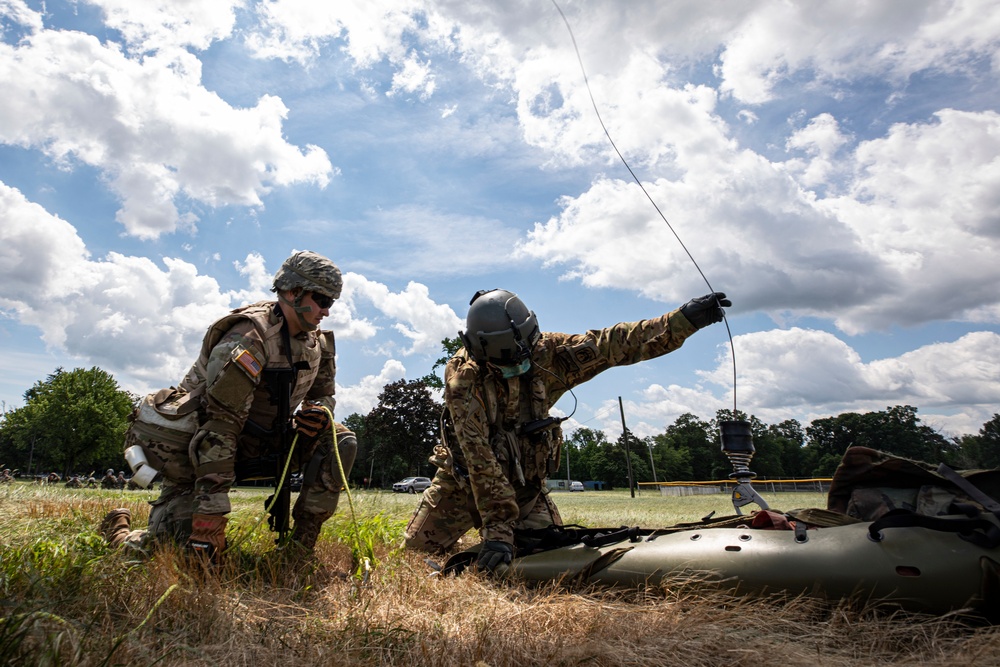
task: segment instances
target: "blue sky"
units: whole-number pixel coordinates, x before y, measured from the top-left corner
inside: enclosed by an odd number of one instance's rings
[[[701,275],[613,150],[594,111],[570,34],[551,0],[481,2],[253,0],[48,1],[0,0],[0,400],[7,409],[23,405],[23,392],[55,369],[100,366],[137,394],[177,383],[193,360],[207,325],[232,307],[269,296],[270,277],[292,250],[309,249],[329,255],[345,273],[345,293],[326,322],[338,340],[338,418],[372,409],[384,383],[423,376],[441,352],[439,341],[462,328],[469,297],[480,288],[503,287],[519,293],[547,330],[574,332],[657,315],[709,290]],[[562,1],[600,116],[618,148],[715,288],[733,297],[729,316],[736,356],[736,406],[770,423],[913,404],[924,422],[947,435],[976,432],[1000,407],[1000,7],[984,0],[808,3]],[[722,325],[701,331],[672,355],[628,368],[614,369],[575,391],[580,403],[571,424],[620,432],[619,395],[630,427],[642,436],[660,432],[686,411],[706,419],[735,403],[730,341]]]

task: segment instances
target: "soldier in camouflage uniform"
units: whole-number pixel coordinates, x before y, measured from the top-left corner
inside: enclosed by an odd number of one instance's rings
[[[116,477],[115,477],[113,469],[108,469],[103,477],[101,481],[101,489],[118,489],[118,482]]]
[[[575,335],[539,331],[536,317],[515,294],[504,290],[479,291],[470,302],[466,332],[460,333],[465,346],[446,363],[442,441],[430,459],[439,469],[405,530],[406,547],[427,551],[445,551],[454,545],[470,528],[477,527],[483,540],[478,559],[478,569],[491,571],[513,558],[514,528],[539,528],[562,523],[546,488],[546,478],[558,469],[562,440],[560,419],[550,417],[549,410],[565,392],[611,367],[632,364],[664,355],[680,347],[695,330],[724,319],[723,307],[732,305],[722,292],[692,300],[680,308],[662,316]]]
[[[290,399],[291,408],[302,405],[293,418],[298,436],[292,467],[306,473],[302,488],[292,511],[292,541],[306,551],[313,550],[323,523],[334,514],[343,485],[337,452],[346,476],[351,471],[358,445],[354,433],[335,422],[337,448],[334,452],[334,435],[325,407],[332,415],[335,405],[335,352],[333,332],[318,329],[342,288],[341,272],[329,259],[307,250],[288,257],[275,277],[272,288],[279,300],[244,306],[213,324],[206,334],[199,357],[174,394],[197,398],[199,427],[189,444],[177,448],[164,443],[147,443],[149,458],[163,462],[161,496],[152,503],[148,531],[129,531],[131,515],[127,509],[113,510],[105,519],[101,528],[111,545],[128,543],[146,551],[152,541],[169,539],[201,553],[217,556],[224,550],[230,488],[237,480],[237,468],[250,469],[256,461],[273,460],[278,449],[277,407],[262,379],[269,369],[297,369]]]

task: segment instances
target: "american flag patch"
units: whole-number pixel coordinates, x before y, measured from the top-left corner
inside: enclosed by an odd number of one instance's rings
[[[252,378],[256,378],[260,373],[262,369],[260,364],[252,354],[247,349],[240,349],[235,357],[235,362],[242,366]]]

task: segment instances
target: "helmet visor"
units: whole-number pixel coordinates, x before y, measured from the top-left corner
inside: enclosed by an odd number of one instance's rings
[[[488,361],[499,366],[509,366],[519,364],[526,360],[530,361],[531,350],[526,341],[517,339],[512,328],[502,331],[489,333],[485,332],[477,332],[476,337],[482,346]]]

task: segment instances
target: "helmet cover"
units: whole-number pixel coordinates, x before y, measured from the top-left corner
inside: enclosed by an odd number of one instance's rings
[[[272,291],[292,290],[299,287],[309,291],[321,293],[334,299],[340,298],[343,282],[341,273],[337,266],[329,259],[312,251],[298,251],[284,261],[274,278]]]

